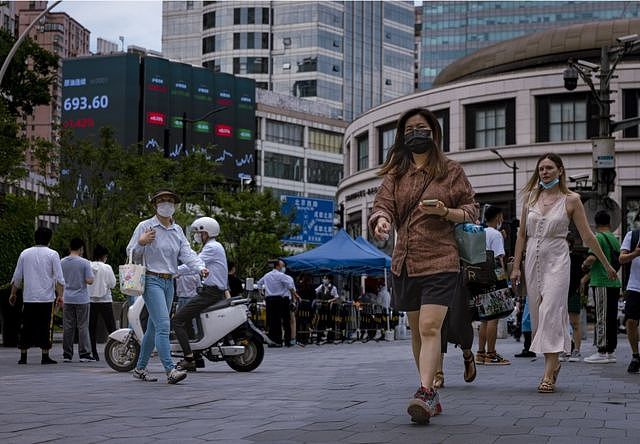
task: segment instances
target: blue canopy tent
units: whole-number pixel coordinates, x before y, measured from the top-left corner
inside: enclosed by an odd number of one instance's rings
[[[291,256],[282,258],[290,269],[297,271],[324,273],[332,272],[347,275],[359,275],[363,274],[374,275],[386,275],[386,269],[390,267],[390,258],[383,253],[374,251],[370,248],[355,242],[343,229],[336,233],[333,239],[309,251]]]
[[[358,236],[355,240],[356,243],[367,250],[375,254],[385,258],[386,262],[386,268],[391,268],[391,257],[386,254],[370,242],[361,236]]]

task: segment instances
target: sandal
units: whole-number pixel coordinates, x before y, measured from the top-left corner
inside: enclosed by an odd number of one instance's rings
[[[439,370],[438,369],[435,374],[433,382],[433,387],[436,388],[440,388],[444,387],[444,375],[443,371]]]
[[[554,393],[555,389],[555,385],[553,381],[550,379],[543,379],[539,385],[537,391],[540,393]]]
[[[463,356],[465,369],[464,374],[464,382],[470,383],[474,381],[476,377],[477,372],[476,371],[476,365],[474,356],[471,351],[468,357]]]

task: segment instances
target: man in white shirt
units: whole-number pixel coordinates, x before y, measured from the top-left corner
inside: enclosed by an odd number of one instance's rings
[[[506,288],[506,277],[504,259],[505,254],[504,245],[504,237],[499,229],[503,221],[503,213],[500,208],[493,206],[488,206],[485,211],[485,221],[487,225],[486,231],[486,250],[491,250],[494,254],[496,269],[502,270],[502,276],[498,276],[498,288]],[[498,319],[481,322],[478,340],[479,340],[478,351],[476,355],[476,363],[490,365],[509,365],[510,361],[504,358],[496,352],[497,329]]]
[[[627,337],[632,351],[632,359],[627,370],[630,373],[636,373],[640,372],[640,356],[638,346],[638,329],[640,314],[640,230],[636,229],[627,233],[621,245],[619,261],[623,266],[624,277],[623,288],[625,291],[625,306],[626,328]]]
[[[286,269],[283,261],[279,260],[275,262],[273,270],[265,274],[257,283],[258,288],[265,293],[265,299],[268,331],[268,335],[273,342],[275,342],[275,347],[282,347],[283,343],[282,332],[284,328],[284,336],[285,344],[290,344],[291,338],[290,303],[290,298],[295,298],[295,288],[293,284],[293,280],[289,279],[285,273]]]
[[[99,316],[103,319],[108,334],[116,330],[116,326],[113,311],[111,289],[115,288],[116,282],[115,275],[111,266],[106,263],[108,256],[108,250],[99,244],[94,248],[93,257],[94,261],[91,262],[91,269],[95,277],[92,284],[87,285],[90,301],[89,329],[93,358],[99,362],[99,356],[97,352],[96,339],[96,330]]]
[[[228,274],[226,254],[223,247],[216,239],[220,231],[220,226],[215,219],[208,217],[202,217],[195,220],[191,225],[195,243],[202,243],[203,247],[198,256],[202,261],[209,272],[200,291],[176,313],[172,321],[174,331],[184,353],[184,359],[177,364],[177,369],[196,372],[197,362],[189,343],[188,328],[193,319],[200,314],[203,310],[221,300],[230,297],[228,289]],[[177,268],[179,274],[188,272],[188,265],[182,265]],[[202,367],[205,361],[200,361]]]
[[[15,305],[18,288],[23,288],[23,298],[24,302],[22,312],[23,321],[21,326],[20,341],[21,357],[17,364],[26,364],[28,347],[37,346],[41,348],[42,352],[41,364],[56,364],[57,362],[49,357],[49,351],[52,345],[52,319],[54,304],[63,305],[63,291],[65,283],[58,253],[48,247],[52,236],[52,231],[45,227],[39,227],[35,232],[35,246],[25,250],[20,254],[12,280],[12,286],[9,301],[11,305]]]

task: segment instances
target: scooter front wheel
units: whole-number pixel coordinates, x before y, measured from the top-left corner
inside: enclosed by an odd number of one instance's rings
[[[227,364],[234,370],[240,372],[248,372],[257,368],[261,363],[264,357],[264,347],[262,341],[254,336],[252,335],[236,340],[236,344],[244,346],[245,349],[242,355],[226,357]]]
[[[129,372],[135,368],[140,352],[140,347],[137,341],[133,340],[130,340],[125,343],[109,338],[105,346],[104,352],[106,361],[111,368],[119,372]]]

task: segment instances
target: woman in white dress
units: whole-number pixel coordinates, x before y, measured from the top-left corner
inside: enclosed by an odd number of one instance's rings
[[[546,153],[538,159],[535,171],[523,190],[526,197],[523,207],[516,245],[513,271],[511,277],[513,283],[519,284],[521,274],[520,265],[526,247],[525,272],[532,321],[533,339],[530,351],[544,354],[545,360],[544,374],[538,388],[539,393],[553,393],[560,368],[558,353],[570,353],[569,321],[567,303],[570,273],[569,247],[566,239],[570,222],[573,221],[585,245],[589,247],[605,267],[610,278],[615,278],[616,272],[609,263],[590,229],[579,194],[569,191],[566,185],[566,174],[561,158],[553,153]]]

